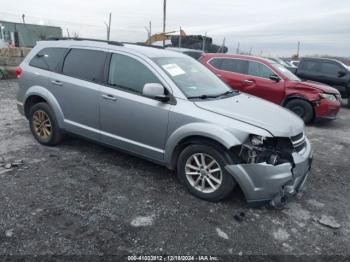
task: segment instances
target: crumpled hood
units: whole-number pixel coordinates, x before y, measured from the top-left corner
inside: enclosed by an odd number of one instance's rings
[[[339,91],[336,89],[328,85],[322,83],[311,81],[302,81],[304,82],[299,82],[297,83],[297,87],[306,87],[304,86],[311,88],[316,89],[325,93],[334,94],[339,94]]]
[[[244,122],[266,130],[274,136],[279,137],[289,137],[297,135],[304,131],[304,123],[298,116],[284,108],[262,99],[244,94],[240,94],[233,97],[215,100],[207,100],[195,102],[196,105],[201,108],[212,112],[226,116],[230,118]]]

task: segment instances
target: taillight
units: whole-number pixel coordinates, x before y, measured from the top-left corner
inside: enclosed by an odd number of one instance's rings
[[[22,69],[20,67],[16,67],[15,74],[16,72],[16,78],[19,79],[21,77],[22,73]]]

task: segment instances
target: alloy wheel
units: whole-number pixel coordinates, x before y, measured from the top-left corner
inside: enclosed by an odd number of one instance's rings
[[[34,112],[32,119],[33,130],[37,136],[38,137],[43,140],[46,140],[50,138],[52,134],[52,125],[50,119],[46,113],[42,110],[39,110]]]
[[[211,156],[207,154],[201,153],[197,153],[190,156],[186,162],[185,169],[186,178],[191,185],[193,187],[197,190],[203,193],[212,193],[220,187],[222,183],[222,170],[220,166],[216,160]]]

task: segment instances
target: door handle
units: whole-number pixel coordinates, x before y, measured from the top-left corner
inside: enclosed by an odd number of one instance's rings
[[[253,84],[254,82],[255,81],[247,80],[242,81],[245,83],[243,84],[250,85],[248,84]]]
[[[106,95],[102,95],[101,97],[106,100],[115,101],[118,99],[112,95],[104,94]]]
[[[57,80],[52,80],[51,83],[55,85],[62,86],[62,82],[61,82]]]

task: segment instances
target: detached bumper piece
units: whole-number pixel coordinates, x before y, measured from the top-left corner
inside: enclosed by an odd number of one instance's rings
[[[275,163],[262,162],[260,163],[248,163],[226,166],[227,171],[232,175],[240,186],[248,202],[254,205],[262,203],[270,203],[270,205],[276,208],[283,206],[287,199],[292,196],[303,190],[308,177],[311,173],[312,155],[312,151],[310,143],[304,135],[298,137],[292,138],[292,143],[295,149],[291,154],[291,162]]]

